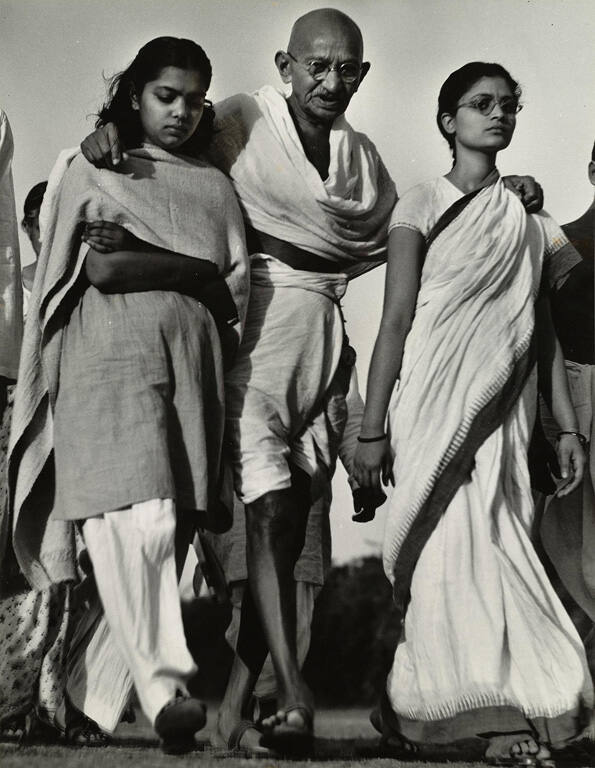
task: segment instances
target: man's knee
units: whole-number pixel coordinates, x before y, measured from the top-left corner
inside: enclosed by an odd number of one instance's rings
[[[246,505],[246,521],[247,537],[252,538],[268,538],[290,533],[295,527],[295,510],[288,493],[284,491],[273,491],[265,494],[250,504]]]

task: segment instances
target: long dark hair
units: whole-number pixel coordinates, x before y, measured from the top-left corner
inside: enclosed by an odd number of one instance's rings
[[[451,73],[441,87],[438,100],[438,108],[436,120],[441,134],[447,140],[454,158],[456,159],[455,144],[455,136],[446,132],[441,121],[441,117],[444,113],[452,115],[456,113],[459,100],[476,82],[485,77],[500,77],[506,81],[515,97],[520,100],[522,91],[518,82],[514,80],[508,71],[498,63],[471,62]]]
[[[212,74],[211,64],[203,48],[191,40],[171,37],[160,37],[152,40],[142,47],[128,68],[111,78],[109,82],[107,99],[99,112],[95,127],[100,127],[112,121],[117,127],[120,139],[125,149],[130,149],[141,145],[144,136],[138,111],[132,110],[131,93],[136,93],[139,100],[143,89],[147,83],[157,78],[163,69],[170,66],[199,72],[205,79],[207,87],[210,85]],[[201,119],[194,133],[178,150],[182,153],[195,157],[205,152],[212,138],[215,114],[212,106],[206,104]]]

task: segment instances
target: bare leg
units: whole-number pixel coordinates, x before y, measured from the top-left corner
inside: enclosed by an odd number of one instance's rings
[[[240,626],[235,655],[224,697],[221,703],[217,720],[217,728],[213,738],[213,743],[218,746],[234,749],[242,749],[265,755],[270,751],[260,745],[261,733],[254,727],[248,727],[248,722],[252,720],[251,704],[254,687],[268,650],[261,626],[250,592],[246,588],[242,601]],[[241,732],[236,731],[240,724],[244,724]]]
[[[277,679],[279,704],[281,713],[287,708],[300,704],[311,710],[313,697],[303,680],[297,658],[296,635],[296,590],[294,578],[294,566],[303,547],[307,520],[310,505],[309,480],[302,472],[295,471],[291,489],[267,493],[255,502],[246,506],[247,542],[247,563],[250,589],[265,639],[270,651]],[[280,716],[290,725],[307,730],[310,725],[300,710],[294,710]]]

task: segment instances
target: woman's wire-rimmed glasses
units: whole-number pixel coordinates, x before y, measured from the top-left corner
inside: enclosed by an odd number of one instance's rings
[[[351,84],[358,80],[361,74],[361,66],[354,62],[345,62],[337,66],[333,66],[327,61],[320,59],[312,59],[304,63],[300,62],[294,55],[287,51],[287,55],[296,63],[306,69],[312,78],[317,81],[321,82],[325,80],[331,71],[336,71],[341,79],[346,84]]]
[[[457,109],[464,107],[468,107],[479,111],[483,116],[487,116],[491,114],[497,103],[506,115],[516,115],[523,107],[515,97],[508,97],[496,98],[495,96],[487,94],[481,94],[467,102],[461,103],[457,105]]]

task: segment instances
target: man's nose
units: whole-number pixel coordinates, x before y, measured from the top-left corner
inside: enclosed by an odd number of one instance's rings
[[[325,78],[323,82],[326,90],[330,92],[336,92],[343,88],[343,82],[340,75],[338,71],[334,69],[330,69]]]

